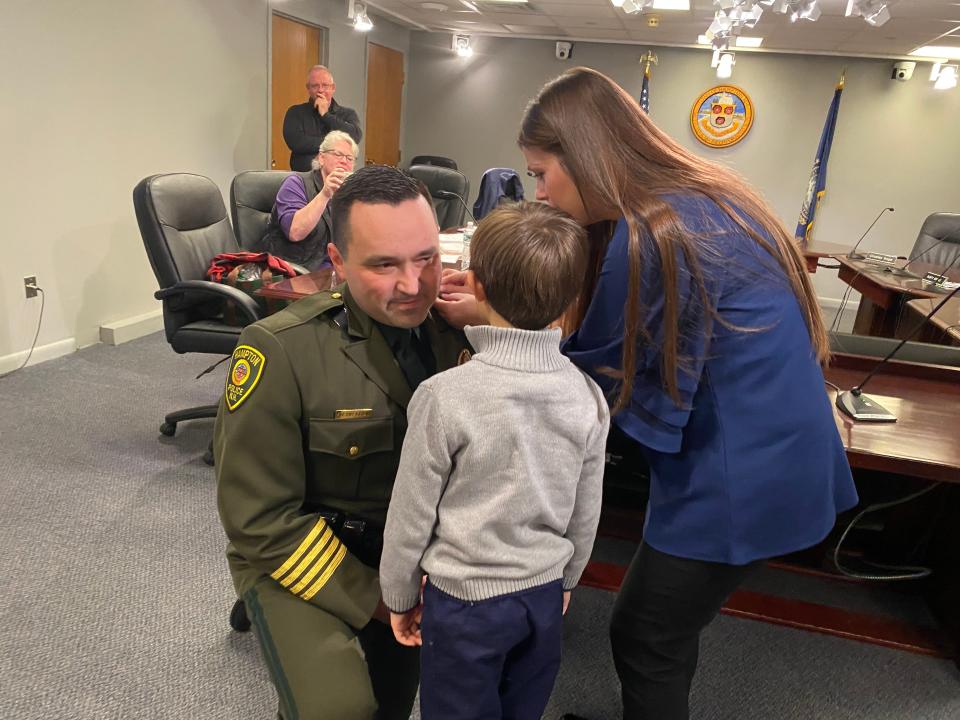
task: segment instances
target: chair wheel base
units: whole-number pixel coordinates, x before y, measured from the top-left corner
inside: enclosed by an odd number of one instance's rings
[[[169,422],[165,422],[160,425],[159,432],[163,435],[169,437],[173,436],[175,434],[177,425],[174,423]]]
[[[246,632],[250,630],[251,624],[246,612],[245,603],[241,600],[237,600],[234,605],[230,613],[229,622],[232,629],[237,632]]]

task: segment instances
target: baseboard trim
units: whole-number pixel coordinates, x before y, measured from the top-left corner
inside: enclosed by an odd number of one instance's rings
[[[77,343],[75,338],[69,338],[35,347],[26,366],[30,366],[70,354],[76,351]],[[0,357],[0,374],[10,372],[20,367],[29,354],[29,350],[23,351]]]
[[[163,328],[162,310],[156,310],[151,312],[101,325],[99,333],[101,342],[108,345],[119,345],[159,331]]]
[[[852,332],[854,322],[859,304],[859,294],[856,299],[852,298],[848,299],[843,309],[842,315],[836,325],[836,329],[842,332]],[[819,297],[818,301],[824,320],[828,327],[832,326],[837,313],[840,309],[842,304],[842,300],[838,298],[827,298]]]

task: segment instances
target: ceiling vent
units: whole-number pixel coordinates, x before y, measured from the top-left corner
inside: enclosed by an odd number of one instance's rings
[[[526,2],[505,2],[493,0],[469,0],[469,3],[474,6],[482,13],[502,13],[532,15],[543,15],[540,11],[536,9]]]

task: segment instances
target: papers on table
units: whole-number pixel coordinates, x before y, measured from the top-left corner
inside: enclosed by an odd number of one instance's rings
[[[459,262],[462,253],[463,237],[463,233],[458,232],[452,233],[444,233],[440,234],[441,262],[447,264],[454,264]]]

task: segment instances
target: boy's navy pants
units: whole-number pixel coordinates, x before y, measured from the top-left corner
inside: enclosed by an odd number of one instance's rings
[[[560,665],[562,641],[562,586],[559,580],[542,586],[476,602],[461,601],[439,590],[428,582],[424,592],[422,625],[420,707],[422,720],[539,720],[547,703]]]

